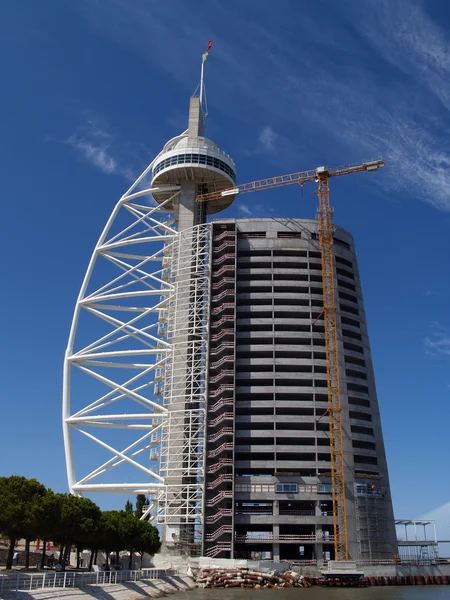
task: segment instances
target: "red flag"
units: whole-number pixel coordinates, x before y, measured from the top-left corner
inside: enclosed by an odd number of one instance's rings
[[[206,51],[203,53],[202,58],[202,62],[203,64],[206,60],[209,54],[209,52],[212,46],[212,41],[209,41],[208,44]]]

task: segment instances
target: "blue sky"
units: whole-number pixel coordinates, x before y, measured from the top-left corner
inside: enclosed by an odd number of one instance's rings
[[[209,38],[215,42],[207,63],[208,135],[235,159],[239,182],[328,164],[337,165],[383,156],[389,166],[379,173],[332,180],[331,191],[336,223],[353,232],[358,252],[396,513],[399,518],[413,518],[449,501],[448,453],[450,378],[450,236],[450,10],[443,2],[322,0],[228,1],[80,0],[76,2],[5,0],[0,7],[0,42],[3,84],[0,105],[3,159],[0,163],[3,198],[4,290],[0,300],[4,320],[2,342],[1,476],[15,473],[36,477],[57,491],[66,491],[60,415],[63,356],[76,297],[93,247],[118,197],[168,140],[186,128],[188,100],[198,82],[201,55]],[[297,188],[240,198],[223,216],[314,216],[316,198],[307,187],[302,198]],[[102,506],[111,507],[113,500],[99,497]]]

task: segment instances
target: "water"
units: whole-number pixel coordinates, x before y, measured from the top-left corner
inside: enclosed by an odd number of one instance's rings
[[[323,588],[317,587],[307,588],[254,590],[250,589],[225,589],[221,588],[209,589],[195,589],[186,593],[179,593],[175,596],[176,600],[226,600],[336,600],[450,600],[450,586],[440,586],[430,585],[428,586],[376,587],[353,589]]]

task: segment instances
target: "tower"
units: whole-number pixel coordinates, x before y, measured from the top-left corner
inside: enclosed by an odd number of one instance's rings
[[[330,441],[328,436],[326,367],[323,335],[321,265],[316,222],[299,219],[232,219],[207,222],[206,217],[221,211],[234,202],[236,177],[234,161],[205,136],[201,97],[190,99],[188,130],[170,140],[116,205],[95,248],[76,304],[64,365],[63,424],[69,486],[72,493],[100,492],[145,493],[152,499],[146,514],[163,529],[163,540],[168,550],[219,557],[256,557],[288,560],[331,557],[333,537],[330,472]],[[387,471],[356,256],[351,235],[338,227],[335,234],[334,265],[338,299],[338,335],[350,559],[391,559],[395,553],[395,534]],[[217,190],[230,190],[211,203],[196,203],[196,196]],[[85,450],[79,439],[95,444],[96,452]],[[81,459],[82,476],[76,476],[75,459]]]
[[[130,188],[118,201],[94,249],[76,304],[64,362],[63,403],[63,428],[69,489],[73,493],[101,492],[151,495],[151,503],[146,514],[163,529],[163,541],[176,551],[198,554],[202,550],[205,461],[205,439],[207,392],[206,381],[209,337],[210,273],[210,226],[206,222],[206,215],[221,211],[234,201],[234,193],[206,206],[195,202],[199,193],[228,189],[236,183],[234,160],[204,135],[204,119],[201,96],[190,98],[188,129],[171,139]],[[87,442],[96,444],[94,452]]]

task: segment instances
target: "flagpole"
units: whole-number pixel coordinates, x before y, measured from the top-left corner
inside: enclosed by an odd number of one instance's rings
[[[199,95],[200,99],[200,104],[202,107],[203,102],[203,98],[204,78],[204,62],[202,59],[201,70],[200,89]]]

